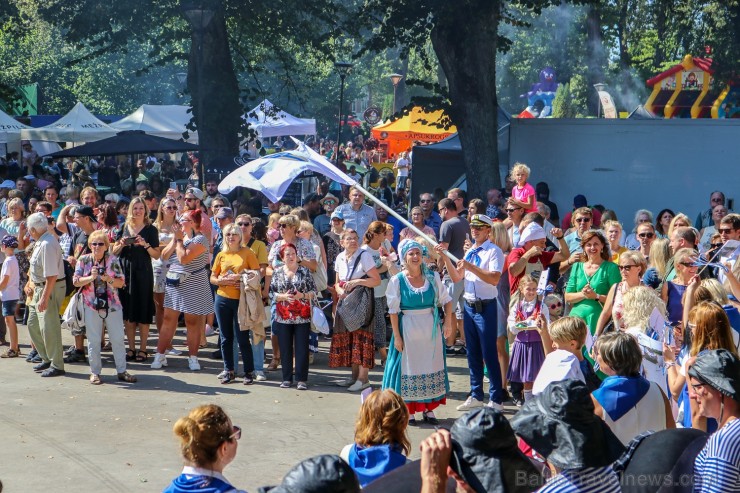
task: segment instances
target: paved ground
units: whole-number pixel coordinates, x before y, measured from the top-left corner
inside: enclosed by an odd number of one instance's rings
[[[248,387],[241,384],[220,385],[215,375],[222,369],[220,361],[201,358],[202,372],[189,372],[185,356],[168,357],[170,367],[152,371],[147,364],[131,363],[128,369],[140,379],[137,384],[123,384],[116,380],[111,353],[104,353],[103,386],[93,386],[88,383],[89,368],[82,364],[67,365],[67,376],[41,379],[22,358],[0,360],[0,387],[4,395],[1,406],[0,433],[6,442],[0,449],[0,477],[7,492],[46,491],[111,492],[161,491],[181,468],[179,452],[172,431],[173,423],[195,405],[213,402],[224,407],[237,425],[244,429],[237,458],[224,472],[236,486],[255,492],[258,486],[277,483],[289,468],[301,459],[322,453],[337,453],[352,440],[354,422],[360,402],[359,395],[349,393],[331,383],[348,373],[327,368],[328,342],[321,340],[321,350],[309,374],[309,392],[279,389],[279,372],[268,373],[269,381]],[[437,414],[448,428],[459,413],[454,409],[466,396],[468,381],[465,357],[447,359],[452,391],[445,406]],[[409,429],[414,458],[418,458],[418,443],[433,430],[427,426]],[[23,354],[29,351],[27,330],[22,325],[19,329]],[[382,377],[380,370],[371,371],[371,381],[377,388]],[[71,343],[71,336],[64,332],[65,344]],[[175,345],[183,342],[181,328]],[[216,336],[209,339],[215,350]]]

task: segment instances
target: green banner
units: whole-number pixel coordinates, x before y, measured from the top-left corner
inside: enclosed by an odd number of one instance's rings
[[[24,115],[38,115],[38,96],[39,88],[38,83],[24,85],[15,87],[17,98],[8,112],[11,115],[17,116]]]

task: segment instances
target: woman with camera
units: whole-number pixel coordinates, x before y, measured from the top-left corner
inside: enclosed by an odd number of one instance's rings
[[[95,231],[88,237],[88,244],[92,253],[80,256],[76,264],[73,282],[76,287],[81,288],[84,306],[86,332],[91,373],[90,383],[94,385],[101,384],[100,374],[102,369],[101,344],[104,323],[108,332],[117,372],[118,380],[130,383],[136,382],[136,377],[126,372],[126,361],[124,337],[123,312],[121,303],[118,296],[118,289],[124,286],[124,276],[117,257],[108,253],[109,241],[105,231]]]
[[[277,334],[282,354],[282,381],[280,388],[288,388],[292,385],[293,369],[293,356],[295,353],[295,372],[298,390],[307,390],[307,384],[309,357],[309,342],[311,315],[311,300],[317,297],[316,287],[310,271],[307,267],[299,265],[297,248],[291,243],[284,243],[277,252],[283,265],[274,268],[269,289],[275,304],[275,317],[273,323],[273,333]]]
[[[151,367],[156,370],[168,365],[165,352],[170,347],[177,325],[180,313],[184,313],[187,333],[188,364],[191,371],[200,371],[200,365],[197,358],[201,332],[205,324],[206,315],[214,313],[213,298],[210,294],[210,287],[208,275],[209,240],[199,232],[202,215],[200,209],[184,212],[179,220],[179,224],[173,225],[173,239],[162,249],[162,257],[169,260],[170,267],[165,282],[164,318],[158,342],[156,355]]]
[[[127,359],[143,363],[148,358],[147,345],[150,325],[155,313],[155,307],[153,294],[154,280],[152,259],[160,259],[159,235],[156,228],[150,224],[149,210],[143,198],[135,197],[130,203],[126,221],[112,250],[114,254],[119,256],[126,282],[120,293],[128,343]],[[135,336],[137,325],[140,332],[140,341],[139,350],[135,352]]]

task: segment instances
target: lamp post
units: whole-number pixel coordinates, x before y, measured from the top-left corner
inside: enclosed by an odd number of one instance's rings
[[[393,113],[395,114],[397,110],[396,97],[397,88],[399,83],[403,78],[404,76],[400,74],[394,73],[389,76],[392,82],[393,86]]]
[[[187,73],[185,72],[179,72],[175,74],[177,80],[179,84],[178,89],[179,89],[178,93],[181,98],[184,94],[187,84]]]
[[[199,185],[205,191],[205,170],[203,148],[201,143],[204,132],[202,131],[203,115],[203,43],[205,30],[213,18],[215,13],[212,9],[204,8],[202,5],[192,4],[190,5],[183,5],[183,12],[195,34],[197,42],[197,62],[196,73],[198,83],[197,100],[196,102],[198,110],[196,117],[196,124],[199,134],[198,144],[199,148]]]
[[[354,65],[348,62],[335,62],[334,65],[339,74],[341,82],[340,87],[340,93],[339,116],[338,121],[337,146],[337,153],[335,159],[338,166],[339,164],[339,149],[341,140],[342,122],[342,116],[345,80]]]

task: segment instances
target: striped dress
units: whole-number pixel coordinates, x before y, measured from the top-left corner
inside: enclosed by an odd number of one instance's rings
[[[605,467],[563,470],[561,473],[554,477],[536,492],[544,493],[619,493],[621,490],[618,476],[609,465]]]
[[[169,258],[170,272],[184,273],[191,274],[176,287],[165,285],[164,307],[188,314],[201,315],[206,315],[214,313],[214,299],[210,288],[208,267],[209,263],[209,250],[208,239],[201,233],[192,238],[184,240],[184,247],[188,248],[192,243],[200,244],[205,247],[205,251],[189,263],[184,265],[179,262],[175,253]]]
[[[736,492],[740,490],[740,419],[734,419],[718,430],[712,435],[696,458],[694,466],[695,485],[694,492]]]

